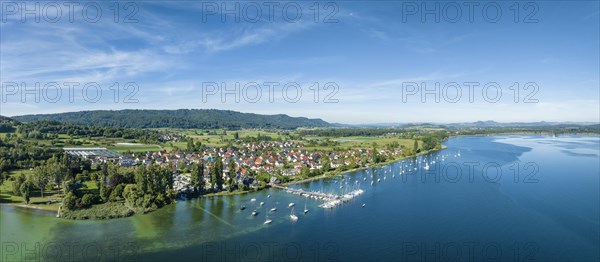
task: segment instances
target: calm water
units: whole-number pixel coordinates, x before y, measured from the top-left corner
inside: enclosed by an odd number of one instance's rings
[[[318,208],[320,201],[289,194],[277,189],[266,190],[257,193],[221,198],[184,201],[147,215],[108,221],[68,221],[55,218],[49,213],[2,206],[0,211],[1,261],[33,258],[45,260],[76,261],[134,260],[145,261],[183,260],[271,261],[294,260],[342,261],[487,260],[549,260],[596,261],[600,260],[599,197],[600,145],[598,137],[572,136],[558,138],[535,136],[456,137],[446,142],[447,150],[372,170],[354,172],[341,177],[298,185],[294,187],[338,193],[357,187],[367,190],[364,194],[350,202],[331,210]],[[287,204],[296,202],[298,222],[290,222]],[[276,206],[279,210],[268,217],[274,221],[271,225],[263,225],[266,211]],[[249,216],[254,207],[261,213],[255,217]],[[307,215],[302,214],[305,203],[310,211]],[[238,210],[242,203],[249,207],[244,211]],[[424,161],[429,162],[429,170],[424,170]],[[265,206],[258,207],[260,201],[265,201]]]

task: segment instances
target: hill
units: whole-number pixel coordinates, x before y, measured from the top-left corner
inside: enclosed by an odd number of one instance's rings
[[[252,128],[262,128],[293,129],[301,127],[323,127],[332,126],[331,124],[320,119],[311,119],[303,117],[292,117],[283,114],[271,115],[264,115],[249,113],[244,113],[227,110],[205,109],[180,109],[178,110],[106,110],[71,112],[64,113],[15,116],[13,119],[24,122],[29,122],[46,120],[50,120],[85,125],[103,126],[129,128],[200,128],[205,129],[224,128],[229,129]]]

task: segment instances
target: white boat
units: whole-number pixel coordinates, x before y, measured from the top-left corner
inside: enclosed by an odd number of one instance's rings
[[[263,206],[264,204],[264,202],[260,202],[260,204],[258,205]]]
[[[270,198],[272,196],[268,195],[267,194],[267,198]]]
[[[254,202],[256,201],[256,198],[253,198],[249,201]]]
[[[427,163],[424,167],[425,170],[429,170],[429,166]]]
[[[294,208],[291,209],[290,217],[292,221],[297,221],[298,219],[298,218],[294,213]]]
[[[266,219],[264,223],[262,224],[268,224],[272,223],[272,220],[268,218],[267,214],[265,214],[265,219]]]
[[[362,206],[363,207],[365,207],[367,205],[363,203]]]
[[[305,202],[304,213],[305,214],[309,212],[309,210],[307,208],[306,204]]]
[[[276,212],[277,210],[277,208],[275,207],[273,208],[272,209],[271,207],[270,212]]]
[[[288,207],[292,207],[296,205],[293,203],[289,203]]]
[[[252,211],[252,216],[255,216],[259,213],[255,210]]]
[[[381,179],[379,178],[378,177],[377,182],[381,182]]]

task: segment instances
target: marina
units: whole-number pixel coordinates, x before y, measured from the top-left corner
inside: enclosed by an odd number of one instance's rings
[[[310,191],[301,189],[297,189],[278,185],[270,185],[274,188],[282,189],[287,193],[306,197],[307,198],[312,198],[318,200],[322,200],[326,202],[318,206],[327,209],[332,208],[346,202],[350,201],[364,193],[365,191],[361,189],[357,189],[347,193],[340,195],[333,194],[329,193],[325,193],[317,191]],[[294,207],[293,203],[290,203],[290,207]],[[305,207],[305,213],[309,212]]]

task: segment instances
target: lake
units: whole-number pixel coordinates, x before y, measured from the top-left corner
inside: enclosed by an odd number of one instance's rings
[[[3,205],[0,209],[0,261],[35,259],[50,261],[163,261],[167,260],[226,261],[404,261],[446,260],[465,261],[498,260],[507,261],[548,260],[599,261],[600,231],[600,139],[596,136],[550,136],[513,135],[457,137],[444,142],[448,149],[378,168],[347,173],[342,177],[315,181],[291,187],[338,194],[357,188],[364,189],[365,193],[333,209],[318,208],[323,201],[294,195],[279,189],[271,189],[249,194],[182,201],[149,214],[106,221],[73,221],[54,218],[55,214]],[[290,220],[289,202],[296,203],[295,214],[300,218],[295,222]],[[265,226],[266,213],[273,223]],[[255,209],[260,213],[256,217],[249,214]],[[302,211],[305,205],[310,211],[305,215]],[[267,211],[274,207],[278,209],[274,214]],[[248,207],[240,211],[241,205]]]

